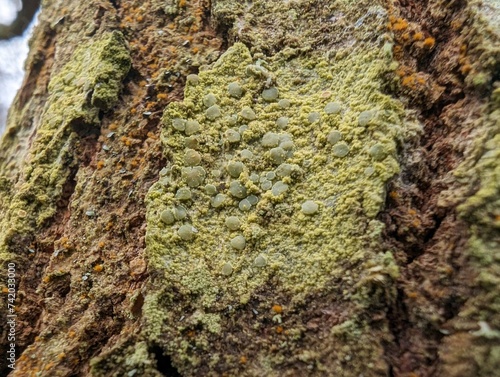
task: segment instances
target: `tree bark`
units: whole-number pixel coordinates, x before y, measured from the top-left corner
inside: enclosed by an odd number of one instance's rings
[[[305,0],[237,2],[225,0],[175,0],[58,2],[46,0],[32,39],[25,80],[11,109],[0,151],[1,342],[2,357],[0,375],[16,376],[498,376],[500,361],[499,229],[500,59],[498,19],[500,12],[495,1],[412,2],[330,1]]]

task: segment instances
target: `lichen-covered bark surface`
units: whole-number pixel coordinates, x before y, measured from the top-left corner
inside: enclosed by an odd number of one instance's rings
[[[497,1],[278,1],[176,0],[64,2],[49,0],[42,3],[41,19],[33,37],[26,78],[14,104],[0,151],[0,263],[16,262],[19,279],[17,306],[17,364],[13,372],[1,360],[0,374],[12,376],[328,376],[496,376],[500,369],[499,208],[499,7]],[[6,308],[6,279],[2,271],[2,315]],[[2,322],[1,354],[7,353],[6,328]]]

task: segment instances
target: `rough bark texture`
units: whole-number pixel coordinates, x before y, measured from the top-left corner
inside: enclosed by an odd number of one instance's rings
[[[0,151],[0,209],[1,313],[7,313],[7,263],[17,263],[17,363],[13,371],[1,360],[0,375],[18,376],[497,376],[500,369],[500,164],[500,80],[499,9],[497,1],[328,1],[128,0],[45,1],[33,38],[24,82],[12,108]],[[3,320],[0,352],[8,353],[7,328]]]

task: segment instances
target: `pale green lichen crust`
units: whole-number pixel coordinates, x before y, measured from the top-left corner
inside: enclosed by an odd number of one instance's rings
[[[91,368],[91,375],[96,376],[123,377],[137,377],[141,376],[156,377],[165,376],[159,372],[155,361],[150,351],[146,342],[142,341],[137,342],[132,337],[121,344],[114,344],[114,350],[118,349],[122,352],[109,352],[91,360],[90,364]],[[115,365],[120,365],[123,369],[127,370],[126,374]]]
[[[236,43],[211,67],[186,84],[184,102],[170,104],[164,111],[162,139],[168,162],[147,196],[147,250],[151,269],[162,272],[157,282],[166,292],[175,291],[187,298],[196,315],[186,313],[181,324],[173,316],[175,303],[171,294],[149,294],[145,302],[146,331],[151,339],[158,340],[168,333],[168,339],[177,339],[169,345],[179,358],[197,365],[196,356],[187,356],[189,344],[182,340],[182,331],[196,325],[209,333],[216,333],[220,327],[221,312],[228,305],[246,304],[257,289],[273,279],[299,303],[311,292],[320,291],[329,280],[345,275],[346,267],[376,257],[366,246],[379,238],[381,224],[374,219],[385,200],[385,183],[400,170],[396,158],[396,141],[402,137],[402,109],[397,102],[381,92],[380,77],[387,67],[387,58],[380,47],[354,49],[340,59],[328,61],[321,56],[286,60],[279,55],[267,62],[253,58],[244,44]],[[181,201],[187,212],[186,218],[171,223],[172,215],[165,221],[167,211],[173,211],[182,203],[175,194],[186,185],[190,187],[192,195],[189,201]],[[200,124],[198,132],[188,135],[180,124],[194,120]],[[193,149],[201,155],[196,167],[188,166],[186,159]],[[342,139],[329,137],[334,130],[342,134]],[[375,144],[380,151],[375,158],[370,150]],[[197,347],[208,347],[199,336]],[[199,169],[195,179],[191,176],[193,167]],[[187,228],[192,229],[188,237],[184,235]],[[338,103],[333,112],[331,102]]]
[[[235,268],[229,283],[243,302],[247,300],[252,291],[266,281],[270,274],[282,276],[285,287],[298,294],[323,285],[331,276],[326,271],[335,271],[339,263],[356,256],[362,258],[361,232],[356,236],[359,221],[373,219],[380,209],[385,198],[384,185],[399,169],[394,157],[401,121],[397,106],[392,99],[366,87],[381,73],[376,51],[349,58],[332,66],[321,60],[305,72],[312,77],[307,85],[293,85],[293,73],[307,62],[297,61],[286,68],[256,63],[244,45],[236,44],[225,53],[213,68],[200,73],[198,84],[187,84],[183,103],[171,103],[164,113],[162,138],[169,161],[158,183],[153,186],[148,195],[148,251],[154,267],[164,271],[169,280],[190,290],[192,284],[205,287],[200,292],[200,299],[207,308],[213,303],[217,292],[223,293],[228,284],[221,271],[226,262]],[[266,79],[255,74],[260,68],[272,73],[281,98],[290,100],[291,106],[286,110],[278,107],[277,98],[266,92]],[[171,211],[182,202],[189,212],[187,218],[170,225],[163,220],[166,211]],[[200,125],[200,131],[189,136],[175,125],[182,121],[197,121]],[[323,111],[332,98],[344,105],[344,112],[329,115]],[[266,270],[255,271],[251,266],[257,255],[265,255],[269,266]],[[320,209],[305,216],[300,206],[307,200],[314,200]],[[239,231],[232,231],[223,224],[234,215],[242,222]],[[248,242],[243,251],[231,247],[231,240],[242,235]],[[237,99],[228,88],[234,81],[240,84],[246,93]],[[340,131],[344,139],[332,145],[327,139],[332,131]],[[240,203],[252,194],[258,201],[242,211]],[[289,122],[285,129],[279,129],[275,120],[287,115]],[[235,143],[228,139],[228,130],[240,133],[242,139]],[[204,188],[207,184],[217,188],[220,202]],[[221,115],[215,118],[206,112],[216,105]],[[353,93],[350,86],[354,81],[362,94]],[[184,237],[186,227],[193,227],[197,230]],[[243,150],[252,152],[251,158],[243,159]],[[364,171],[372,166],[374,173],[368,178]],[[189,186],[191,195],[179,195]],[[257,182],[250,180],[251,174],[259,177]],[[278,145],[290,143],[286,150]],[[191,272],[196,264],[196,275]],[[374,156],[373,147],[379,152]]]
[[[49,95],[36,135],[24,168],[22,178],[11,191],[5,195],[2,204],[3,214],[0,226],[0,260],[13,260],[12,252],[21,252],[17,248],[23,247],[23,243],[28,242],[35,229],[43,224],[56,213],[56,202],[63,192],[63,186],[67,182],[72,167],[76,167],[77,163],[73,157],[73,151],[80,138],[78,133],[86,133],[85,129],[99,124],[99,112],[110,108],[117,101],[122,81],[130,67],[130,57],[121,32],[106,33],[98,39],[83,44],[76,50],[68,63],[50,81],[48,89]]]

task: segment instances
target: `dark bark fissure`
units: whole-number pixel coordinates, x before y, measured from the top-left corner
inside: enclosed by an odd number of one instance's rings
[[[173,365],[170,356],[164,354],[162,348],[158,346],[154,346],[148,351],[154,355],[156,360],[156,365],[157,371],[161,373],[165,376],[172,377],[181,377],[181,375],[178,371]]]

